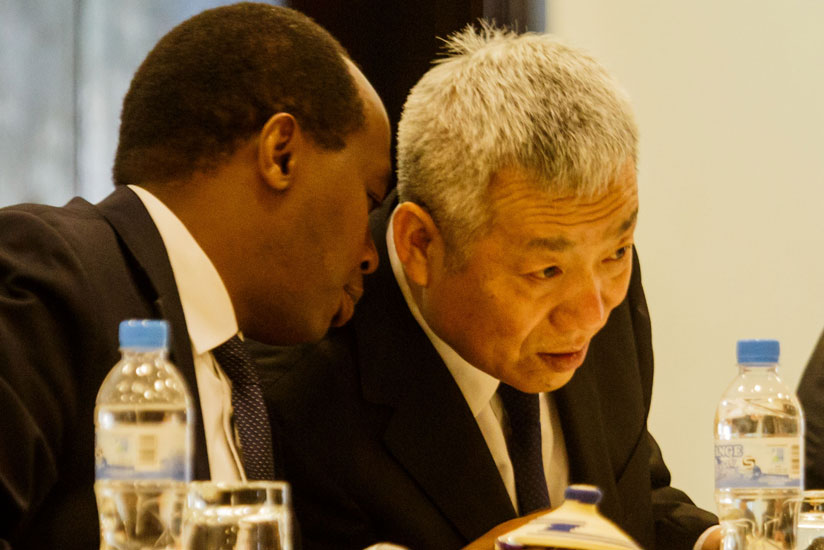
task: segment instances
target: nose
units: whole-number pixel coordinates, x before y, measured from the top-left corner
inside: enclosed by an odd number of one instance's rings
[[[363,255],[360,265],[360,269],[363,274],[369,274],[375,271],[378,266],[379,260],[375,244],[371,236],[371,232],[367,230],[366,235],[366,240],[364,248]]]
[[[606,304],[601,281],[594,276],[578,277],[568,288],[560,290],[566,294],[559,304],[552,312],[550,316],[553,324],[563,329],[573,331],[593,332],[599,330],[603,325],[611,308]]]

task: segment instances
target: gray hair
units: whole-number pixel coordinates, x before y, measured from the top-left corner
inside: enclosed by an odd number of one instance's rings
[[[415,202],[429,211],[453,252],[459,254],[488,224],[489,211],[485,203],[488,185],[495,173],[506,167],[517,167],[529,173],[542,191],[569,196],[592,196],[603,193],[629,163],[637,160],[637,129],[627,95],[596,60],[547,34],[519,34],[484,23],[478,32],[470,26],[444,40],[448,56],[437,61],[409,93],[398,128],[398,189],[400,200]]]

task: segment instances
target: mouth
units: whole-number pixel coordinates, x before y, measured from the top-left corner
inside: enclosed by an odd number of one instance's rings
[[[363,292],[362,288],[351,285],[346,285],[341,299],[339,307],[332,319],[331,326],[338,327],[343,325],[350,320],[354,313],[355,306]]]
[[[581,366],[586,356],[589,344],[588,343],[579,349],[554,353],[539,353],[538,355],[545,364],[552,370],[559,373],[571,372]]]

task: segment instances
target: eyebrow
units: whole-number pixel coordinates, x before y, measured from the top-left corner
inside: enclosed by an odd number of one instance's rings
[[[617,229],[613,234],[616,236],[619,236],[631,228],[635,223],[637,219],[638,213],[638,209],[636,208],[625,221],[620,224]]]
[[[531,249],[535,248],[544,249],[557,252],[563,251],[573,246],[573,242],[564,237],[553,237],[549,238],[533,238],[527,243],[527,247]]]
[[[564,236],[546,238],[542,237],[532,239],[527,243],[527,247],[531,249],[543,249],[555,252],[560,252],[569,249],[575,244]],[[611,236],[620,236],[634,225],[637,219],[638,209],[635,209],[629,217],[618,225],[616,230],[610,233]]]

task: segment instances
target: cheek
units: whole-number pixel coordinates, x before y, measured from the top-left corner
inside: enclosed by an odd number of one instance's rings
[[[349,209],[349,213],[342,219],[340,227],[345,227],[346,231],[341,231],[340,239],[347,239],[345,243],[341,243],[343,248],[347,247],[355,251],[356,254],[359,254],[370,237],[368,205],[365,202]]]
[[[620,275],[609,280],[604,286],[604,290],[602,294],[606,310],[612,310],[624,300],[627,292],[631,275],[631,270],[629,267]]]
[[[477,336],[479,343],[486,348],[488,354],[495,357],[501,363],[510,363],[518,360],[538,329],[544,316],[535,307],[534,302],[521,300],[514,296],[493,296],[478,304],[483,307],[483,313],[477,320],[478,325]]]
[[[547,338],[546,331],[550,329],[549,319],[552,312],[557,306],[557,292],[540,295],[526,291],[514,291],[501,304],[502,320],[507,326],[506,330],[510,339],[522,350],[529,347],[531,342]]]
[[[474,350],[473,355],[492,355],[498,353],[501,348],[512,347],[511,342],[516,339],[522,319],[511,307],[507,307],[508,301],[476,279],[469,277],[452,277],[441,281],[431,294],[430,314],[434,316],[440,333],[450,334],[455,343],[460,342],[460,347]]]
[[[342,263],[345,268],[350,269],[355,265],[360,263],[360,257],[363,252],[369,234],[368,225],[368,219],[365,209],[350,209],[346,210],[340,209],[326,217],[331,230],[328,241],[328,253],[334,257],[337,263]]]

